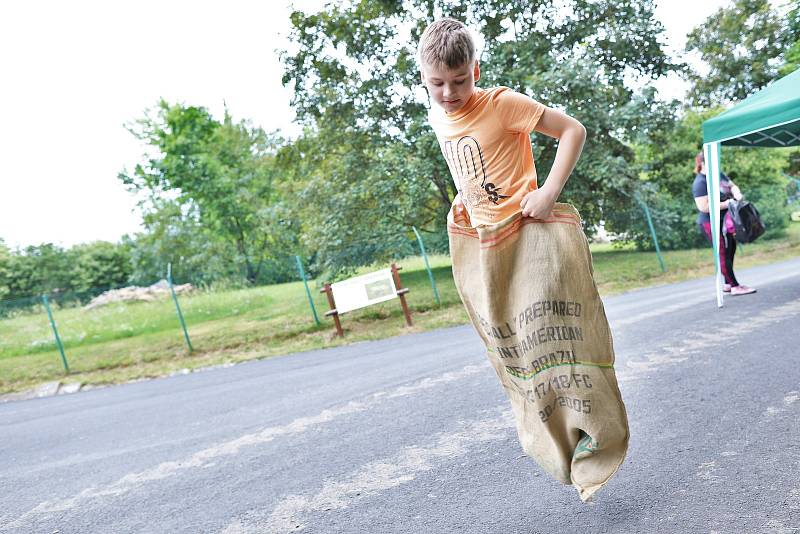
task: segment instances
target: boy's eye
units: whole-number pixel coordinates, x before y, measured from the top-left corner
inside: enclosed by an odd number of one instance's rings
[[[466,81],[464,80],[460,80],[455,82],[457,86],[458,85],[461,85]]]

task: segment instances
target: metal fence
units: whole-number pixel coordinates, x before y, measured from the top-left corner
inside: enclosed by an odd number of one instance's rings
[[[104,306],[95,311],[94,299],[101,299],[133,288],[95,288],[80,292],[52,292],[20,298],[0,300],[0,392],[21,381],[19,367],[29,367],[24,371],[32,376],[40,374],[43,379],[55,379],[68,374],[147,362],[150,352],[169,353],[186,356],[196,350],[192,332],[203,331],[198,354],[219,349],[220,344],[201,342],[215,336],[208,320],[229,318],[238,314],[263,315],[266,325],[278,320],[287,301],[292,300],[292,312],[296,318],[300,306],[307,306],[308,320],[296,328],[298,335],[326,327],[319,307],[324,301],[318,293],[314,295],[307,270],[312,260],[295,255],[292,262],[297,274],[296,281],[303,281],[299,292],[295,284],[289,293],[273,298],[269,293],[274,286],[249,287],[247,291],[195,288],[191,298],[184,298],[173,283],[171,266],[166,266],[166,280],[160,280],[151,286],[163,286],[159,298],[145,299],[155,301],[151,306],[135,306],[125,299],[115,306]],[[396,259],[411,256],[422,256],[431,292],[426,298],[429,303],[432,296],[436,306],[441,305],[441,299],[422,235],[414,228],[413,247],[406,244],[392,255]],[[131,351],[130,346],[117,350],[116,344],[129,337],[137,337],[136,354],[120,358],[115,350]],[[249,330],[240,336],[242,345],[246,345],[259,333]],[[24,358],[28,363],[12,362]],[[30,367],[40,367],[39,373]]]

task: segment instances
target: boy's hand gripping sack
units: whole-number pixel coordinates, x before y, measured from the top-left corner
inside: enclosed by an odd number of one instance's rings
[[[517,214],[496,224],[471,226],[468,216],[459,203],[454,205],[448,217],[448,230],[455,284],[473,324],[486,345],[488,356],[511,403],[519,438],[525,452],[558,480],[575,486],[582,500],[587,500],[615,474],[626,455],[629,433],[626,413],[615,376],[613,343],[606,316],[594,282],[591,257],[577,211],[568,204],[557,204],[548,220],[536,220]]]

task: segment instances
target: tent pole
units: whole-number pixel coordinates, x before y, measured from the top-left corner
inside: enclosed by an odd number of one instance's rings
[[[723,296],[721,280],[720,243],[720,213],[719,209],[720,201],[719,185],[720,179],[720,161],[721,151],[719,142],[704,143],[704,152],[706,164],[706,174],[707,188],[709,199],[709,210],[711,225],[712,241],[715,260],[715,273],[714,282],[718,307],[723,307]]]

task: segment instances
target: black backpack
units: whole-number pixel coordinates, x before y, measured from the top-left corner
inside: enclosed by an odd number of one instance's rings
[[[754,241],[765,232],[765,227],[755,206],[746,200],[735,201],[731,200],[728,206],[735,228],[735,239],[740,243],[750,243]]]

